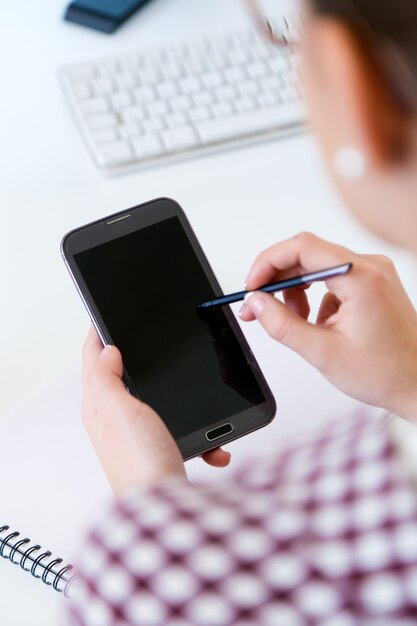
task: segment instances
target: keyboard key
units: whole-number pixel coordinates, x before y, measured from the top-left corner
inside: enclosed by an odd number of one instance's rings
[[[107,100],[103,97],[96,97],[88,100],[83,101],[80,105],[80,109],[83,114],[86,115],[106,112],[110,110],[109,104]]]
[[[276,103],[280,101],[280,95],[278,91],[265,91],[267,92],[262,92],[258,94],[256,98],[259,105],[265,107],[276,104]]]
[[[280,76],[266,76],[268,77],[261,78],[259,82],[260,82],[261,87],[266,91],[272,90],[271,91],[277,90],[275,91],[277,91],[283,86],[283,82]]]
[[[72,85],[72,90],[77,100],[83,100],[91,97],[91,90],[90,85],[88,81],[78,81]]]
[[[235,102],[235,106],[237,111],[241,112],[242,111],[247,111],[252,110],[256,108],[257,104],[254,98],[249,96],[245,96],[247,97],[238,98]]]
[[[247,66],[247,71],[251,78],[257,78],[265,75],[268,71],[267,65],[261,62],[255,62],[257,63],[252,63]]]
[[[293,71],[289,71],[282,74],[282,79],[285,86],[295,87],[299,85],[299,79]]]
[[[212,91],[203,91],[193,94],[193,99],[194,103],[198,106],[203,105],[207,105],[213,102],[215,98],[214,99],[214,95]]]
[[[161,130],[165,127],[165,123],[161,117],[151,116],[153,117],[149,117],[142,121],[142,126],[147,133],[149,133],[156,132]]]
[[[223,84],[223,80],[222,75],[218,72],[212,72],[204,74],[203,74],[201,78],[204,85],[207,89],[208,89],[219,86],[219,85]]]
[[[127,122],[120,125],[118,128],[119,133],[122,138],[127,139],[136,135],[139,134],[141,127],[138,122],[130,121],[132,122]]]
[[[195,77],[187,77],[185,78],[184,78],[179,81],[179,85],[183,93],[187,94],[192,93],[198,91],[201,85],[200,80]]]
[[[233,100],[236,96],[236,92],[235,88],[229,85],[225,85],[220,87],[215,90],[215,94],[218,101],[222,101]]]
[[[257,110],[223,118],[202,122],[196,125],[197,131],[203,143],[210,143],[220,141],[227,137],[230,139],[244,135],[265,131],[284,126],[291,125],[299,121],[300,113],[295,106],[285,106],[281,105],[273,108],[262,110]]]
[[[156,100],[152,102],[151,102],[146,105],[146,109],[148,113],[149,116],[159,116],[163,115],[168,112],[169,108],[167,102],[163,100]]]
[[[138,70],[138,74],[141,84],[145,85],[149,85],[157,83],[160,78],[160,74],[155,68],[149,67],[151,68],[145,68]]]
[[[262,40],[262,41],[257,42],[251,46],[250,50],[252,54],[252,58],[259,60],[263,60],[268,58],[270,55],[271,48],[267,45],[267,43]]]
[[[278,74],[285,70],[289,69],[289,63],[288,59],[286,55],[281,54],[275,56],[271,59],[268,62],[269,67],[273,74]]]
[[[121,113],[122,119],[126,122],[139,121],[145,118],[146,114],[144,108],[140,105],[134,105],[124,109]]]
[[[110,126],[94,131],[93,136],[95,140],[98,144],[104,143],[118,139],[118,134],[117,130],[115,126]]]
[[[300,96],[299,95],[298,89],[295,87],[289,86],[285,86],[280,92],[281,97],[284,102],[287,102],[299,100]]]
[[[140,104],[145,102],[149,102],[155,98],[155,92],[153,88],[149,86],[140,86],[142,87],[134,88],[133,92],[136,102]]]
[[[183,111],[189,109],[191,105],[191,101],[188,97],[184,95],[185,96],[179,96],[174,98],[171,102],[171,107],[173,111]]]
[[[184,66],[185,72],[189,75],[199,75],[207,69],[207,65],[202,56],[196,54],[192,54],[192,55],[184,61]]]
[[[169,128],[174,128],[179,126],[183,126],[187,124],[187,118],[184,112],[180,111],[176,111],[178,112],[170,113],[168,114],[165,119],[166,123]]]
[[[136,76],[133,72],[129,71],[125,71],[121,73],[118,73],[115,77],[115,82],[118,89],[122,90],[134,88],[137,84],[137,80]]]
[[[132,97],[129,92],[125,91],[121,91],[110,95],[110,101],[112,106],[115,111],[119,111],[131,105],[132,103]]]
[[[116,116],[112,113],[100,113],[102,114],[91,115],[85,118],[88,126],[92,131],[104,128],[110,126],[115,126],[118,121]]]
[[[224,70],[224,75],[226,79],[229,83],[234,83],[243,81],[247,76],[243,68],[238,66],[236,67],[231,67]]]
[[[251,81],[246,81],[242,83],[240,83],[237,87],[239,93],[243,96],[253,95],[257,93],[258,91],[258,87],[256,83]]]
[[[164,64],[162,68],[162,74],[165,80],[175,80],[179,78],[183,75],[183,69],[180,64],[172,60]]]
[[[229,65],[229,61],[226,55],[219,51],[215,51],[207,56],[207,63],[208,67],[217,70],[221,70]]]
[[[190,110],[189,115],[190,119],[194,122],[203,121],[209,118],[210,117],[210,113],[208,108],[204,106]]]
[[[163,82],[156,86],[156,90],[160,98],[170,98],[178,94],[178,88],[177,84],[173,81],[167,81]]]
[[[157,135],[155,134],[149,134],[145,135],[141,135],[135,138],[131,142],[136,156],[141,159],[151,157],[158,155],[163,151],[163,147]]]
[[[92,80],[92,85],[94,92],[98,95],[107,95],[113,91],[113,86],[111,82],[108,78],[102,77],[104,78],[97,78]]]
[[[164,56],[161,49],[155,48],[144,50],[136,55],[136,62],[138,66],[143,69],[148,70],[154,70],[159,76],[159,71],[161,64],[164,60]]]
[[[120,70],[120,66],[119,59],[109,58],[102,60],[99,64],[99,73],[104,76],[117,74]]]
[[[101,163],[108,165],[111,164],[115,164],[128,161],[132,158],[132,151],[127,141],[123,140],[118,140],[103,144],[99,147],[99,151],[100,159]]]
[[[196,146],[199,142],[198,136],[191,127],[184,126],[183,128],[172,129],[162,132],[161,135],[165,145],[168,151],[177,151]]]
[[[238,65],[247,63],[249,61],[250,57],[249,53],[243,48],[238,48],[234,50],[233,50],[228,53],[229,60],[232,66],[234,65]]]
[[[212,107],[213,114],[217,117],[222,117],[230,115],[233,111],[234,110],[232,104],[229,102],[217,102],[219,103],[215,103]]]
[[[81,64],[65,69],[70,79],[75,81],[80,80],[86,80],[94,77],[96,67],[94,64],[86,63],[85,64]]]

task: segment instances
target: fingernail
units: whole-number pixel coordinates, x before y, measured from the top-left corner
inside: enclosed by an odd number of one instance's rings
[[[240,309],[238,313],[238,315],[240,318],[245,311],[246,309],[247,308],[245,302]]]
[[[111,345],[105,345],[100,355],[100,358],[104,358],[112,352],[113,346]]]
[[[259,317],[263,312],[267,303],[267,302],[264,296],[258,293],[250,292],[245,298],[245,303],[251,310],[256,317]]]

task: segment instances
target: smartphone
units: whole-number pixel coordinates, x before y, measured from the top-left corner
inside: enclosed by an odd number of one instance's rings
[[[222,291],[183,211],[174,200],[161,198],[107,217],[71,231],[63,239],[61,248],[64,260],[103,344],[113,344],[121,350],[124,367],[124,382],[130,393],[150,405],[162,418],[176,441],[185,460],[231,441],[268,424],[274,417],[276,410],[275,400],[229,306],[202,310],[197,306],[205,300],[222,295]]]
[[[64,15],[65,20],[95,29],[109,34],[112,33],[135,12],[149,2],[149,0],[74,0],[68,6]]]

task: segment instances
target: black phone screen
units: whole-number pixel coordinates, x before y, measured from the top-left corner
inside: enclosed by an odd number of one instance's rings
[[[114,343],[121,351],[126,372],[137,396],[156,410],[165,422],[174,437],[178,439],[264,402],[265,396],[222,308],[198,310],[197,304],[216,296],[178,217],[173,217],[73,255],[77,266]]]

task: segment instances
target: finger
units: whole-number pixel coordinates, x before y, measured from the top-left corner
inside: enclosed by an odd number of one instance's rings
[[[331,317],[337,313],[339,309],[341,304],[339,299],[332,293],[328,292],[323,298],[318,312],[316,323],[320,325],[324,325]]]
[[[98,406],[104,407],[116,415],[132,404],[139,401],[128,393],[122,380],[123,366],[121,355],[118,349],[113,346],[107,346],[101,352],[99,357],[87,376],[84,385],[85,392],[89,395],[90,391]]]
[[[324,240],[310,233],[302,233],[292,238],[274,245],[261,253],[255,261],[250,271],[246,282],[248,290],[252,290],[279,277],[282,272],[287,278],[289,269],[297,272],[317,271],[323,268],[350,262],[355,255],[349,250],[343,247]]]
[[[103,345],[93,325],[91,325],[86,339],[83,346],[83,379],[89,373],[94,365],[97,361],[103,349]]]
[[[208,464],[215,467],[225,467],[229,465],[231,458],[231,454],[228,452],[220,448],[216,448],[216,449],[206,452],[201,455],[202,459]]]
[[[285,268],[276,267],[270,259],[264,257],[267,250],[261,252],[253,264],[246,280],[246,286],[249,291],[255,290],[261,286],[277,282],[281,280],[292,278],[301,275],[306,271],[304,267],[298,264]]]
[[[311,324],[289,309],[286,305],[270,295],[263,292],[256,292],[246,300],[246,304],[270,336],[295,351],[315,366],[321,369],[325,366],[325,358],[331,348],[333,349],[336,337],[335,331]]]
[[[254,321],[257,317],[252,313],[251,309],[247,306],[245,302],[242,305],[238,314],[241,320],[246,322],[249,321]]]
[[[310,288],[310,283],[305,285],[302,285],[296,288],[293,288],[284,292],[284,299],[290,308],[294,307],[294,311],[306,319],[308,318],[310,311],[310,307],[308,301],[307,296],[303,295],[299,296],[295,295],[294,298],[291,294],[287,298],[285,294],[290,294],[295,291],[301,292],[301,293]],[[255,320],[256,318],[249,307],[243,302],[238,314],[241,319],[246,322]],[[293,299],[298,302],[293,302]]]
[[[288,308],[296,314],[306,320],[308,319],[310,312],[310,307],[307,296],[304,290],[296,289],[289,289],[284,291],[284,301]]]

